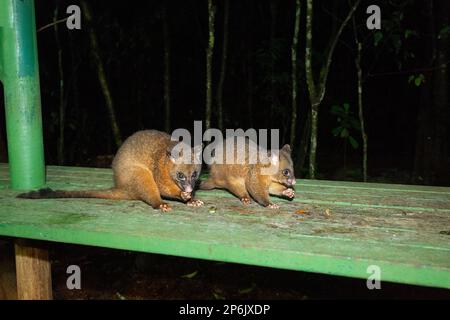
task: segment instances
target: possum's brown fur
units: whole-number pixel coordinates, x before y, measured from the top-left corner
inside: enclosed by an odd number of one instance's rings
[[[201,201],[192,199],[195,184],[200,174],[201,164],[191,163],[187,164],[181,163],[171,156],[170,151],[178,142],[172,141],[169,134],[153,130],[146,130],[137,132],[128,138],[119,149],[113,161],[112,166],[114,177],[114,188],[99,190],[76,190],[72,191],[43,189],[18,195],[19,198],[39,199],[44,198],[99,198],[121,200],[142,200],[154,208],[158,208],[164,211],[170,210],[170,206],[162,200],[162,198],[175,199],[185,201],[194,206],[201,205]],[[201,154],[201,147],[191,148],[192,160]],[[184,175],[185,179],[180,181],[180,174]]]
[[[274,208],[279,207],[271,202],[269,195],[285,196],[293,199],[294,193],[293,187],[295,180],[290,146],[286,145],[281,148],[277,157],[272,153],[265,151],[267,157],[266,160],[271,161],[271,164],[276,166],[276,171],[269,175],[262,174],[262,169],[267,168],[270,164],[263,162],[263,158],[258,158],[257,162],[252,164],[249,160],[249,153],[258,151],[255,143],[247,139],[245,141],[245,159],[243,163],[228,164],[225,160],[223,164],[213,163],[210,167],[210,175],[208,179],[200,184],[200,189],[206,190],[217,188],[226,189],[237,197],[245,204],[250,203],[250,197],[263,206]],[[224,159],[226,159],[226,147],[228,139],[236,139],[234,137],[227,138],[223,144],[218,145],[216,149],[223,150]],[[234,143],[235,153],[237,152],[238,145]],[[285,170],[289,170],[289,177],[282,174],[288,172]]]

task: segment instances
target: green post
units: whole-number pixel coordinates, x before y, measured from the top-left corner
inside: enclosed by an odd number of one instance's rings
[[[12,189],[29,189],[41,187],[45,184],[45,169],[43,147],[42,125],[40,91],[35,20],[34,0],[0,0],[0,80],[4,83],[5,107],[9,165],[11,185]]]

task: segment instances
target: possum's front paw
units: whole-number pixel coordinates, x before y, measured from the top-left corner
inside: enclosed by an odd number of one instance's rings
[[[240,199],[243,204],[246,205],[250,204],[251,202],[251,201],[248,197],[244,197]]]
[[[171,210],[172,209],[170,205],[166,203],[162,203],[159,205],[159,209],[163,212],[167,212]]]
[[[189,192],[182,191],[180,194],[181,197],[183,201],[187,201],[191,199],[192,198],[192,194],[193,193]]]
[[[291,199],[295,197],[295,192],[292,188],[288,188],[286,189],[281,193],[286,197]]]
[[[187,204],[188,206],[197,207],[203,206],[204,202],[200,200],[196,199],[193,199],[187,202]]]
[[[268,203],[270,204],[266,206],[267,208],[274,209],[278,209],[281,207],[277,204],[271,203]]]

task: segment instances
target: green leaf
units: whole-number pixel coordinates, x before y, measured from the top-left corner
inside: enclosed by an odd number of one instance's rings
[[[379,42],[383,39],[383,33],[379,31],[378,31],[374,33],[374,45],[377,46],[378,46]]]
[[[416,77],[414,82],[416,86],[420,86],[422,81],[420,77]]]
[[[418,34],[415,30],[407,29],[404,34],[405,39],[407,39],[412,36],[416,36],[417,38]]]
[[[343,128],[340,126],[337,127],[332,130],[333,137],[334,135],[335,137],[338,136]]]
[[[359,147],[359,143],[351,136],[348,137],[348,138],[351,145],[354,149],[357,149]]]
[[[194,278],[198,273],[198,271],[195,271],[189,274],[183,275],[182,274],[181,278],[185,278],[190,279]]]
[[[398,34],[394,34],[391,36],[392,40],[395,50],[396,53],[399,53],[401,48],[402,44],[401,36]]]
[[[347,138],[349,136],[349,132],[348,129],[345,128],[344,127],[340,133],[340,137],[343,138]]]
[[[447,37],[450,33],[450,25],[448,25],[444,27],[439,31],[438,38],[438,39],[442,39]]]
[[[421,85],[421,84],[425,82],[425,76],[423,74],[419,74],[419,75],[415,77],[414,82],[414,83],[417,87]]]
[[[347,113],[348,113],[350,106],[348,103],[344,103],[343,105],[344,109],[344,112]]]
[[[351,118],[350,121],[353,128],[359,131],[361,130],[361,125],[358,119],[354,118]]]
[[[342,111],[344,111],[342,107],[338,105],[333,105],[330,110],[331,113],[334,114],[338,114],[338,115],[342,113],[344,112]]]

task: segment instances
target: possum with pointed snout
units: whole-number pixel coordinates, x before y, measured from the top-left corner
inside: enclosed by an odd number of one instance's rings
[[[172,152],[173,148],[180,142],[171,140],[170,134],[154,130],[143,130],[135,133],[126,140],[119,149],[113,161],[112,167],[114,176],[114,187],[109,189],[95,190],[76,190],[72,191],[43,189],[18,195],[19,198],[35,199],[50,198],[98,198],[120,200],[141,200],[156,209],[160,209],[165,212],[171,210],[170,205],[162,200],[162,198],[180,200],[186,202],[190,206],[203,206],[203,201],[193,199],[194,188],[201,171],[201,161],[193,161],[200,158],[202,150],[201,146],[191,148],[191,161],[180,161],[182,154]]]
[[[200,189],[207,190],[216,188],[225,189],[240,199],[243,204],[249,204],[252,198],[261,205],[269,208],[278,209],[279,205],[272,203],[269,195],[274,195],[293,199],[295,195],[294,186],[296,182],[294,172],[290,146],[285,144],[278,152],[273,152],[261,149],[251,140],[245,139],[244,148],[238,148],[239,144],[235,142],[229,144],[226,142],[230,139],[235,139],[235,137],[225,139],[224,143],[218,145],[216,150],[220,150],[224,160],[222,163],[213,162],[210,166],[210,174],[209,178],[200,184]],[[228,145],[233,145],[235,153],[239,152],[245,152],[243,159],[239,164],[236,160],[232,163],[227,162],[226,157]],[[250,161],[250,156],[260,151],[260,155],[255,162]],[[237,160],[237,156],[233,159]]]

